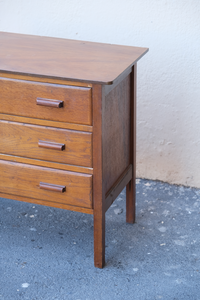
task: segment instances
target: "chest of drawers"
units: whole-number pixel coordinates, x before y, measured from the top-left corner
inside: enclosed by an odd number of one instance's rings
[[[7,198],[87,213],[94,215],[94,263],[96,267],[103,268],[105,261],[105,213],[121,191],[126,185],[126,218],[128,223],[134,223],[135,217],[135,163],[136,119],[136,62],[149,50],[144,48],[121,46],[52,38],[6,33],[0,32],[0,191],[0,197]]]

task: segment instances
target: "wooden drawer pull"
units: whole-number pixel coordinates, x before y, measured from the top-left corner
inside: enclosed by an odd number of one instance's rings
[[[63,107],[63,101],[59,100],[48,99],[42,98],[37,98],[36,101],[37,105],[52,107],[59,108]]]
[[[64,186],[52,184],[42,182],[41,181],[39,185],[40,189],[44,189],[46,190],[60,192],[62,193],[66,191],[66,186]]]
[[[38,145],[40,147],[46,148],[50,149],[63,151],[65,148],[65,144],[57,143],[52,142],[44,141],[39,140]]]

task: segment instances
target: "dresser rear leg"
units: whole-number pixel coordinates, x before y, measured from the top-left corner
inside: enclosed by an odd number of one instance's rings
[[[131,178],[133,179],[127,184],[126,189],[126,222],[129,223],[135,223],[135,200],[136,196],[135,191],[135,178]]]
[[[136,82],[137,68],[137,64],[135,64],[132,69],[132,71],[130,75],[130,108],[131,112],[130,127],[130,164],[132,164],[132,177],[131,181],[127,184],[126,189],[126,222],[129,223],[134,223],[135,221],[135,215],[136,193],[136,142]]]

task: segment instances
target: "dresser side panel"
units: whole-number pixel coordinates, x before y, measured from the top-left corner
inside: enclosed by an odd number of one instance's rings
[[[125,79],[120,82],[112,91],[105,96],[104,106],[103,113],[104,111],[103,122],[103,174],[106,194],[115,183],[121,175],[130,164],[130,74]]]

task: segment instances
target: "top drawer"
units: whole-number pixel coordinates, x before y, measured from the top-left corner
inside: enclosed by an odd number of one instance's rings
[[[86,87],[70,86],[61,85],[19,80],[0,78],[0,113],[10,114],[35,118],[79,124],[92,125],[91,98],[91,88]],[[61,107],[53,107],[53,105],[60,101],[61,103]]]

